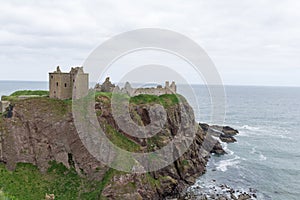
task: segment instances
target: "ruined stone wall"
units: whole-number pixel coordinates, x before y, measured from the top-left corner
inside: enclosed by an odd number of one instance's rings
[[[169,81],[166,81],[165,83],[165,87],[159,86],[158,86],[155,88],[133,88],[134,91],[130,94],[133,94],[130,96],[136,96],[142,94],[146,94],[159,96],[165,94],[176,94],[176,85],[174,80],[170,86]]]
[[[142,94],[146,94],[155,95],[159,96],[165,94],[174,94],[175,92],[167,88],[140,88],[136,89],[133,93],[132,96],[136,96]]]
[[[69,73],[50,73],[49,76],[49,94],[50,98],[67,99],[72,98],[72,93],[71,78]]]
[[[71,91],[72,89],[73,91],[73,85],[75,90],[74,91],[75,92],[73,95],[74,98],[80,98],[86,96],[88,92],[89,82],[89,78],[88,74],[84,73],[80,73],[76,75],[71,75]]]
[[[65,99],[70,99],[72,98],[73,90],[73,86],[74,86],[76,90],[76,94],[73,95],[77,98],[79,98],[84,96],[87,94],[89,85],[89,81],[88,74],[84,73],[82,67],[78,67],[74,68],[71,69],[70,73],[62,73],[58,67],[56,71],[52,73],[49,73],[49,94],[50,98]]]
[[[121,89],[110,82],[110,78],[108,76],[105,81],[102,85],[98,84],[96,85],[94,89],[97,91],[104,92],[113,92],[114,89],[117,89],[117,91],[120,91],[129,95],[130,96],[136,96],[142,94],[146,94],[159,96],[165,94],[176,94],[176,85],[174,80],[170,86],[169,81],[166,81],[165,86],[166,87],[163,87],[160,85],[155,88],[154,87],[150,88],[132,88],[131,84],[128,82],[127,81],[122,89]]]

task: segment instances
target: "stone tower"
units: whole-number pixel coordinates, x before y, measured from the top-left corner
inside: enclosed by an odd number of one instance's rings
[[[174,93],[178,92],[177,91],[177,88],[175,83],[173,80],[170,86],[171,91]]]
[[[74,96],[75,98],[79,98],[84,96],[87,94],[88,90],[89,79],[88,78],[88,74],[83,72],[83,67],[78,67],[74,68],[72,67],[70,72],[68,73],[61,72],[61,71],[58,65],[57,70],[49,74],[49,92],[50,98],[65,99],[70,99]],[[73,88],[76,93],[73,94]]]

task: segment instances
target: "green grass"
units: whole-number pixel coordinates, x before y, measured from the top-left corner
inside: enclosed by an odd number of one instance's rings
[[[143,180],[144,184],[148,184],[148,183],[150,184],[152,188],[160,187],[160,181],[156,179],[149,174],[149,172],[145,174],[145,178]]]
[[[0,191],[0,200],[17,200],[17,198],[13,197],[15,196],[9,195],[5,193],[1,190]]]
[[[33,90],[19,90],[21,91],[17,91],[8,96],[2,96],[1,100],[2,99],[4,101],[13,101],[11,102],[18,100],[18,97],[23,95],[27,95],[44,96],[49,96],[49,91],[37,90],[31,91]]]
[[[137,152],[140,150],[140,146],[136,143],[131,140],[127,137],[113,128],[111,125],[107,124],[105,125],[106,129],[105,132],[107,136],[114,144],[122,149],[133,152]]]
[[[160,148],[164,146],[164,145],[163,141],[160,135],[157,134],[149,138],[147,138],[147,150],[150,152],[154,151],[156,147],[157,149],[157,147]]]
[[[34,95],[43,96],[47,96],[49,95],[49,91],[37,90],[31,91],[33,90],[20,90],[22,91],[17,91],[11,94],[10,96],[14,96],[29,95]]]
[[[21,200],[38,199],[36,200],[45,199],[45,193],[51,194],[55,194],[55,200],[76,199],[98,199],[101,193],[100,189],[101,183],[96,181],[91,181],[79,176],[74,169],[67,169],[63,164],[52,161],[50,166],[47,172],[43,174],[39,171],[37,167],[31,164],[25,163],[18,163],[15,171],[8,171],[2,163],[0,166],[0,187],[5,193],[5,195],[12,195],[15,197],[9,199],[17,199]]]
[[[142,95],[135,96],[130,98],[130,103],[133,104],[139,105],[142,104],[159,104],[167,108],[176,104],[181,103],[179,102],[183,99],[182,98],[180,95],[174,94],[166,94],[158,96],[154,95],[144,94],[140,94]]]
[[[95,97],[104,96],[108,98],[111,98],[112,97],[112,93],[110,92],[95,92]]]
[[[8,101],[12,102],[18,100],[18,97],[12,96],[7,96],[3,95],[1,98],[2,101]]]
[[[159,97],[155,95],[143,94],[139,94],[141,95],[135,96],[130,98],[130,103],[137,104],[144,104],[155,103],[159,104],[160,102]]]
[[[37,98],[31,98],[20,101],[15,102],[15,106],[20,106],[23,110],[24,115],[29,118],[33,117],[34,113],[42,113],[49,114],[49,120],[49,121],[53,119],[60,120],[64,119],[66,114],[70,113],[72,111],[71,108],[71,104],[70,100],[64,100],[54,99],[46,97],[39,97]],[[33,112],[30,110],[32,109],[36,110]],[[51,116],[50,113],[51,113],[53,114]]]
[[[188,160],[182,160],[182,163],[180,163],[184,166],[189,165],[189,164]]]
[[[111,181],[112,177],[118,173],[119,173],[118,171],[112,168],[110,168],[105,174],[99,185],[98,189],[100,193],[101,194],[106,185],[108,185]]]
[[[101,199],[101,193],[107,184],[111,183],[112,176],[122,172],[113,169],[109,169],[105,174],[102,181],[90,181],[85,178],[78,175],[74,169],[67,169],[64,165],[55,162],[51,162],[48,171],[42,174],[36,167],[31,164],[21,163],[18,164],[15,171],[8,171],[3,164],[0,164],[0,188],[3,192],[0,195],[1,200],[1,195],[6,196],[13,200],[17,199],[21,200],[34,199],[40,200],[45,198],[46,193],[55,195],[55,200],[66,199]],[[58,119],[64,117],[66,113],[71,112],[71,100],[59,100],[43,97],[24,100],[22,105],[26,107],[31,105],[35,105],[35,109],[42,113],[52,111]],[[144,104],[160,104],[166,107],[172,106],[179,103],[179,100],[183,100],[180,95],[171,94],[167,94],[159,96],[151,95],[140,95],[129,98],[128,95],[121,94],[117,96],[117,100],[121,99],[130,100],[130,103],[135,105]],[[105,124],[105,131],[108,138],[117,146],[124,150],[132,152],[137,152],[141,151],[141,146],[116,130],[110,124]],[[47,95],[47,91],[19,91],[12,94],[10,97],[16,99],[20,95]],[[120,158],[118,157],[118,161],[122,161],[122,166],[127,166],[130,171],[133,160],[131,157]],[[107,97],[102,99],[110,102],[112,98],[112,93],[96,92],[95,97]],[[145,179],[145,183],[148,182],[154,187],[159,185],[159,181],[155,179],[148,174]],[[160,143],[159,137],[155,137],[147,141],[154,146]],[[89,96],[82,100],[85,101],[94,96]],[[129,185],[128,188],[134,188],[135,184]],[[137,121],[141,119],[136,116]],[[101,115],[100,111],[96,115]],[[151,149],[152,145],[147,147]],[[28,115],[32,114],[28,111]]]
[[[160,104],[167,107],[167,106],[171,106],[175,104],[177,104],[181,101],[185,101],[185,100],[181,95],[177,94],[164,94],[159,96],[147,94],[141,94],[136,96],[130,97],[126,94],[121,94],[117,93],[113,94],[110,92],[95,92],[95,97],[107,97],[108,99],[115,98],[119,98],[123,100],[128,100],[129,98],[129,102],[133,104]]]
[[[123,101],[130,100],[128,101],[132,104],[138,105],[145,104],[158,104],[162,105],[167,108],[176,104],[180,103],[180,101],[186,101],[181,95],[175,94],[166,94],[158,96],[154,95],[146,94],[141,94],[136,96],[130,97],[128,95],[124,94],[114,94],[114,96],[109,92],[96,92],[95,95],[96,98],[101,97],[106,97],[110,100],[113,98],[111,97],[115,98],[115,102],[118,102],[118,99],[121,99]]]
[[[160,95],[159,98],[161,104],[166,108],[172,106],[176,104],[179,104],[181,100],[180,96],[175,94],[163,94],[165,95]]]

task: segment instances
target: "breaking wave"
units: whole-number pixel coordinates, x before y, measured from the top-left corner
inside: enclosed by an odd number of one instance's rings
[[[224,160],[222,160],[217,163],[216,164],[216,169],[220,171],[224,172],[228,170],[228,167],[232,167],[237,166],[240,162],[240,157],[238,156],[233,157],[235,158]]]

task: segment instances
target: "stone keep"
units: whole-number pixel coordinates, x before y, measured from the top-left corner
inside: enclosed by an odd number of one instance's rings
[[[84,96],[87,95],[89,85],[89,81],[88,74],[83,72],[83,67],[76,67],[74,68],[72,67],[70,72],[68,73],[61,72],[61,71],[58,65],[57,70],[49,74],[49,94],[50,98],[63,99],[71,99],[72,97],[79,98]],[[73,94],[73,91],[77,93]]]

